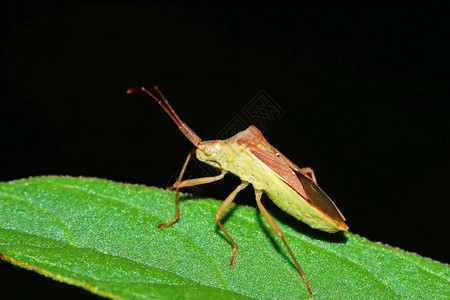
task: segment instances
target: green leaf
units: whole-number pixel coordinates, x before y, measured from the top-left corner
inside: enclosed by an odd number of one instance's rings
[[[92,178],[52,177],[37,177],[0,184],[0,252],[3,259],[63,282],[79,286],[99,295],[114,298],[139,299],[308,299],[306,289],[286,250],[257,211],[250,207],[234,205],[222,219],[226,227],[239,246],[234,267],[228,266],[232,247],[215,223],[214,215],[221,202],[213,199],[194,199],[184,194],[180,203],[181,219],[171,226],[159,230],[154,226],[172,218],[174,211],[174,192],[142,186],[121,184]],[[291,220],[285,214],[274,212],[276,220],[309,279],[314,295],[311,299],[449,299],[449,266],[393,247],[371,242],[354,234],[327,234],[314,231],[283,220]]]

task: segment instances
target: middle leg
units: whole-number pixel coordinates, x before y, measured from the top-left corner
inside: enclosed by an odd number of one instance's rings
[[[215,215],[215,219],[217,223],[228,239],[231,243],[233,247],[232,257],[231,258],[230,265],[233,266],[235,256],[236,256],[237,249],[237,245],[236,243],[226,230],[223,225],[220,221],[220,218],[227,209],[234,199],[236,197],[237,193],[244,189],[244,188],[248,186],[249,183],[245,182],[242,182],[225,200],[220,206],[217,211]]]

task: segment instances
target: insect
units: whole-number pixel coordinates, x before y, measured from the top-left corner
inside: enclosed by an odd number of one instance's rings
[[[256,127],[252,125],[245,130],[225,140],[216,140],[202,141],[178,116],[160,90],[155,85],[154,89],[159,98],[143,87],[130,88],[127,93],[142,91],[146,93],[156,101],[172,119],[179,129],[196,147],[188,154],[176,183],[169,189],[176,189],[176,202],[174,218],[157,226],[159,228],[171,225],[179,219],[179,189],[181,188],[214,182],[223,178],[225,174],[230,173],[240,178],[243,182],[222,202],[215,215],[215,220],[230,242],[233,247],[230,265],[233,266],[238,246],[221,222],[220,218],[230,205],[238,193],[250,184],[254,187],[257,206],[272,229],[283,243],[300,274],[310,296],[313,294],[305,274],[283,236],[282,232],[265,208],[261,201],[261,197],[264,192],[276,205],[289,214],[312,227],[327,232],[347,231],[348,227],[345,223],[345,218],[332,201],[319,187],[313,170],[309,167],[299,168],[270,144]],[[183,180],[183,176],[189,162],[194,154],[199,160],[214,167],[222,172],[216,176]]]

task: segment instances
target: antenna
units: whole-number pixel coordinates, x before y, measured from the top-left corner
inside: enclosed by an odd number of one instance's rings
[[[178,127],[181,132],[197,147],[201,142],[201,140],[192,129],[191,129],[183,122],[181,120],[157,86],[154,86],[154,90],[156,91],[160,98],[157,97],[145,88],[143,87],[134,87],[127,90],[127,94],[129,94],[141,91],[145,92],[157,102],[171,118]]]

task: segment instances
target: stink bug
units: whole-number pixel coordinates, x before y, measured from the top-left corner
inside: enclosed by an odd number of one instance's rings
[[[347,231],[348,227],[345,223],[345,219],[333,202],[319,187],[314,172],[311,168],[299,168],[270,144],[256,127],[252,125],[245,130],[225,140],[218,140],[202,141],[177,115],[158,87],[153,87],[159,98],[143,87],[129,89],[127,93],[143,91],[156,100],[175,123],[183,134],[197,147],[188,154],[176,183],[170,189],[176,189],[176,205],[174,218],[157,226],[159,228],[170,225],[179,219],[179,188],[210,183],[222,179],[228,172],[240,178],[242,182],[225,200],[218,209],[215,215],[215,220],[233,246],[230,265],[233,265],[238,246],[219,220],[239,192],[250,184],[254,187],[257,205],[262,214],[276,235],[281,239],[297,268],[307,288],[309,295],[313,294],[304,272],[297,261],[278,226],[261,203],[261,194],[266,193],[271,200],[284,211],[313,228],[328,232]],[[216,176],[182,180],[189,161],[194,154],[199,160],[220,170],[221,174]]]

